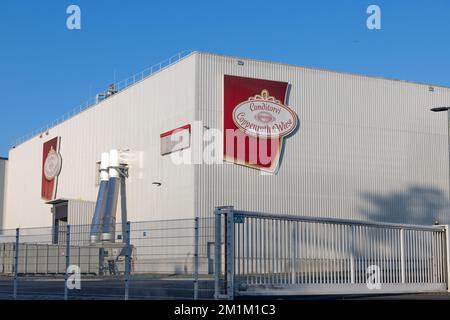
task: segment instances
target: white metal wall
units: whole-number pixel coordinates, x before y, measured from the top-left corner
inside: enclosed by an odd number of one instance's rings
[[[96,202],[92,201],[74,200],[68,200],[68,224],[72,225],[81,226],[86,226],[91,224],[93,216],[95,210]]]
[[[129,149],[132,158],[128,186],[129,220],[139,221],[191,218],[195,215],[210,217],[216,205],[232,205],[242,210],[407,223],[430,224],[437,220],[441,223],[448,222],[448,144],[446,115],[428,111],[431,106],[450,105],[450,88],[435,87],[433,93],[424,85],[360,76],[244,59],[244,65],[238,65],[236,58],[200,53],[195,53],[172,66],[125,90],[52,129],[42,138],[36,137],[10,151],[4,228],[51,226],[51,210],[40,197],[42,160],[42,143],[56,136],[61,136],[61,151],[63,158],[63,169],[59,179],[58,198],[95,201],[98,188],[96,184],[96,164],[102,152],[114,148]],[[234,75],[289,82],[292,86],[289,101],[300,117],[300,130],[286,141],[284,158],[277,176],[261,175],[259,171],[231,164],[217,165],[178,166],[172,163],[170,156],[160,156],[159,134],[200,119],[208,127],[221,129],[223,120],[223,74]],[[160,188],[151,184],[155,181],[163,183]],[[193,140],[193,150],[200,146]]]
[[[6,180],[7,168],[7,160],[5,159],[0,158],[0,229],[2,229],[3,223],[5,195]]]
[[[425,85],[325,71],[265,62],[206,54],[199,54],[197,118],[203,120],[208,127],[223,128],[223,78],[224,74],[290,82],[292,86],[288,104],[293,107],[299,116],[300,129],[294,136],[286,140],[285,153],[278,176],[261,175],[258,171],[235,165],[198,166],[196,172],[196,210],[202,216],[211,216],[213,206],[232,205],[241,210],[247,210],[312,216],[423,224],[431,224],[437,219],[441,224],[450,222],[448,215],[449,176],[448,156],[447,119],[445,114],[433,113],[428,110],[433,106],[450,105],[450,88],[434,87],[434,93]],[[237,60],[243,61],[245,65],[238,65]]]
[[[131,161],[130,178],[127,182],[129,218],[134,221],[158,220],[185,217],[191,217],[194,210],[194,200],[193,185],[194,173],[193,168],[174,165],[169,156],[161,157],[159,140],[161,133],[194,121],[195,95],[195,55],[191,55],[179,62],[159,72],[50,130],[43,138],[36,137],[10,151],[10,164],[5,223],[5,228],[51,226],[51,206],[45,204],[41,197],[42,144],[55,136],[61,136],[61,152],[63,159],[63,167],[59,180],[57,198],[76,199],[95,202],[98,189],[96,185],[96,164],[100,159],[101,152],[114,148],[129,149]],[[152,186],[153,181],[163,182],[161,187]],[[120,221],[120,209],[117,216]]]

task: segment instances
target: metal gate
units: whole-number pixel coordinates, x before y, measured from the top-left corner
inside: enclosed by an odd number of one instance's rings
[[[215,211],[215,299],[232,299],[237,296],[313,295],[324,294],[367,294],[447,291],[448,286],[449,272],[449,247],[448,226],[425,226],[379,223],[270,214],[234,210],[234,207],[219,207]]]

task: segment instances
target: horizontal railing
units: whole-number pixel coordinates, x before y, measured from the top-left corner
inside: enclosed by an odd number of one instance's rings
[[[448,242],[447,226],[426,226],[369,222],[248,212],[225,208],[215,212],[220,212],[226,217],[217,236],[221,238],[220,231],[225,233],[223,240],[225,244],[225,279],[229,298],[233,293],[246,295],[265,294],[371,293],[384,292],[437,291],[446,290],[448,279]],[[220,284],[216,282],[216,289],[220,292]],[[217,269],[222,266],[218,260]],[[221,248],[216,246],[216,250],[220,252]],[[229,288],[231,282],[233,289]],[[217,223],[216,233],[219,227]]]
[[[420,225],[410,224],[388,223],[369,221],[363,221],[346,219],[332,218],[315,217],[305,216],[301,216],[282,214],[273,214],[257,212],[247,211],[233,211],[235,217],[246,217],[265,218],[279,220],[298,221],[309,222],[313,222],[327,224],[356,225],[383,228],[410,229],[427,230],[441,230],[446,228],[442,225]]]

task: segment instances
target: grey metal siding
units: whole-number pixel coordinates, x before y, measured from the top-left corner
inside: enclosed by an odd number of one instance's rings
[[[448,201],[449,185],[447,122],[445,115],[429,112],[431,106],[450,105],[450,89],[436,86],[431,93],[427,85],[347,74],[244,59],[244,65],[238,65],[236,58],[205,54],[200,54],[197,68],[198,88],[197,118],[209,127],[223,129],[223,78],[225,74],[289,82],[292,86],[288,103],[298,114],[300,121],[300,129],[294,136],[286,140],[284,157],[278,175],[261,175],[257,170],[235,165],[205,165],[196,167],[196,211],[203,217],[211,216],[213,207],[221,205],[233,205],[239,209],[310,216],[331,217],[375,221],[426,224],[450,222],[448,214]]]
[[[79,200],[68,200],[68,224],[74,227],[71,230],[71,241],[79,245],[88,245],[90,241],[90,226],[95,208],[95,202]]]
[[[50,130],[49,136],[35,137],[10,151],[5,228],[51,226],[50,208],[40,197],[43,142],[55,136],[62,136],[63,167],[59,181],[57,198],[95,200],[97,192],[95,167],[101,153],[112,148],[130,149],[130,177],[128,181],[129,219],[133,221],[160,220],[179,218],[211,217],[215,205],[232,205],[242,210],[403,223],[430,224],[436,220],[441,223],[449,222],[448,211],[449,182],[447,121],[445,115],[428,111],[431,106],[450,105],[450,88],[435,87],[433,93],[425,85],[242,59],[245,65],[238,65],[237,58],[196,53]],[[231,164],[217,165],[175,165],[168,156],[160,156],[160,133],[201,119],[206,127],[222,129],[223,117],[223,78],[225,74],[290,82],[289,105],[296,110],[300,120],[300,130],[286,141],[284,157],[278,175],[262,175],[259,171]],[[191,151],[195,156],[200,146],[197,140],[193,140]],[[151,182],[162,182],[162,187],[155,187]],[[90,220],[80,216],[81,221]]]
[[[103,101],[97,105],[50,129],[48,135],[37,136],[10,150],[10,158],[6,213],[4,223],[6,228],[48,226],[52,224],[50,208],[41,198],[42,160],[42,144],[56,136],[61,136],[61,153],[63,160],[63,167],[58,180],[57,198],[95,201],[98,193],[96,166],[102,152],[115,148],[128,151],[130,177],[127,181],[128,209],[128,218],[133,221],[159,220],[192,217],[194,209],[194,169],[188,165],[180,166],[173,163],[170,156],[160,156],[160,134],[193,122],[195,109],[195,55],[190,55],[177,63],[168,67]],[[154,181],[163,183],[161,187],[155,187]],[[120,220],[120,207],[116,217]]]
[[[73,225],[90,225],[91,223],[96,203],[92,201],[74,200],[69,200],[68,205],[68,224]]]

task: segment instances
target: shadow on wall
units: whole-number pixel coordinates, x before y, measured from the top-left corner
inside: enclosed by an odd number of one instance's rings
[[[434,224],[436,220],[441,224],[445,224],[450,223],[450,217],[448,197],[446,191],[433,187],[413,186],[403,192],[390,193],[385,195],[372,193],[362,193],[361,196],[366,203],[365,207],[359,210],[364,216],[373,221],[392,223],[400,223],[424,225],[429,225]]]

